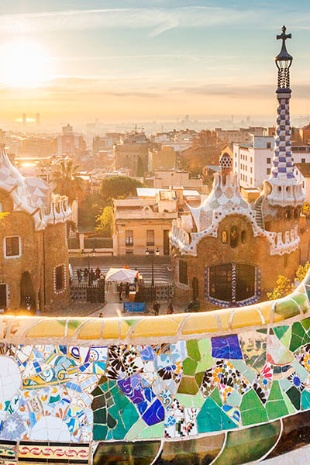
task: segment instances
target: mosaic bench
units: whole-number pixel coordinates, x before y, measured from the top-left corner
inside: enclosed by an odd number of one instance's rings
[[[309,444],[310,436],[310,316],[309,308],[310,279],[309,274],[295,292],[285,298],[245,307],[192,314],[188,313],[159,316],[135,316],[123,318],[60,318],[0,316],[0,464],[45,463],[98,464],[168,464],[235,465],[277,456]]]

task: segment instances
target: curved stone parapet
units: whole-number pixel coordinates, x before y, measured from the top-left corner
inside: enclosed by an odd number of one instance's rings
[[[243,307],[191,314],[187,313],[153,317],[141,316],[118,318],[61,318],[0,316],[0,461],[8,459],[10,463],[36,462],[55,463],[60,460],[71,463],[119,463],[142,464],[201,463],[233,465],[262,460],[305,445],[309,442],[310,414],[310,328],[309,295],[310,278],[308,275],[295,291],[286,298]]]

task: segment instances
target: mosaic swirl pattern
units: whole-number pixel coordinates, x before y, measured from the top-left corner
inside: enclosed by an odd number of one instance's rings
[[[190,445],[200,456],[218,458],[215,463],[236,464],[231,454],[234,442],[251,443],[253,447],[246,447],[247,455],[239,463],[263,458],[279,443],[284,430],[283,420],[306,414],[309,419],[310,399],[310,323],[307,279],[294,294],[276,303],[268,303],[274,321],[279,315],[279,323],[254,325],[258,315],[268,315],[266,303],[256,306],[256,314],[252,308],[243,308],[243,317],[232,309],[207,314],[208,322],[212,316],[218,324],[226,321],[232,329],[220,332],[215,328],[210,334],[198,332],[197,318],[204,327],[205,314],[134,318],[125,321],[114,319],[106,328],[101,319],[55,320],[38,318],[19,320],[12,317],[2,319],[0,331],[0,460],[4,457],[21,461],[24,453],[29,461],[35,452],[51,463],[63,454],[72,456],[71,461],[100,462],[107,451],[117,457],[119,446],[124,450],[142,440],[144,445],[140,452],[146,460],[138,463],[167,463],[184,447],[172,448],[177,443]],[[132,456],[134,449],[130,449],[128,463],[134,463]],[[112,326],[119,337],[111,340]],[[93,340],[85,339],[91,327]],[[49,327],[48,338],[43,332],[47,322]],[[193,458],[194,452],[188,455],[188,464]],[[255,441],[249,439],[255,430]],[[104,453],[100,444],[105,444]]]

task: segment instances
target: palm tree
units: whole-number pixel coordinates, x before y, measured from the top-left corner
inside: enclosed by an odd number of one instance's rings
[[[84,195],[84,180],[80,177],[77,165],[73,166],[73,160],[65,158],[55,164],[55,168],[52,177],[52,182],[54,186],[54,192],[68,197],[70,204],[73,200],[77,199],[81,200]]]

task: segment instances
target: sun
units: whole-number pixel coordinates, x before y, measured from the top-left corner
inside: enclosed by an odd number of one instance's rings
[[[2,45],[0,52],[0,61],[1,65],[0,70],[0,82],[9,87],[20,87],[24,88],[41,86],[50,76],[50,62],[48,54],[46,50],[34,41],[28,40],[17,40]]]

